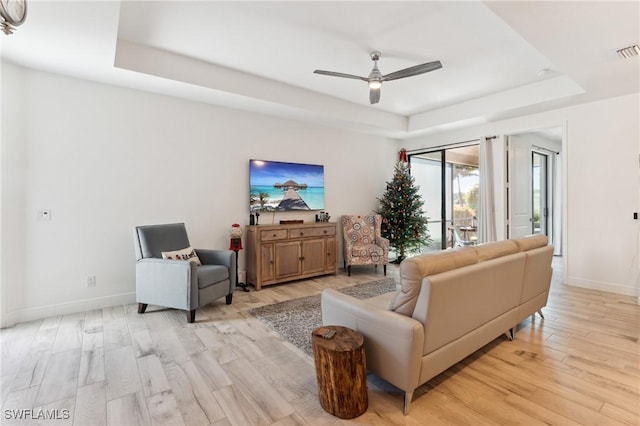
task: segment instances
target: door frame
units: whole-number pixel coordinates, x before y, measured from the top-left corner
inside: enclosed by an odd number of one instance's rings
[[[568,124],[566,120],[556,124],[547,124],[536,127],[526,128],[511,131],[503,133],[503,144],[502,142],[504,165],[504,175],[503,190],[504,198],[503,211],[505,219],[503,231],[506,238],[508,238],[508,224],[510,220],[509,203],[509,159],[508,144],[510,137],[550,129],[559,129],[561,136],[560,167],[561,171],[559,175],[561,180],[559,189],[562,193],[560,198],[561,202],[560,210],[562,218],[560,223],[562,251],[560,256],[561,258],[562,280],[566,283],[569,275],[568,254],[569,250],[568,245],[568,226],[567,222],[568,200],[568,171],[567,167],[568,163],[567,159],[568,155]]]

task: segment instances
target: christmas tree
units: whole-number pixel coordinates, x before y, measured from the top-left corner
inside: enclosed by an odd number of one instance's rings
[[[406,162],[406,152],[403,148],[400,154],[400,160],[395,166],[393,180],[387,183],[387,188],[382,197],[378,199],[380,206],[376,212],[383,217],[382,236],[390,240],[390,246],[394,248],[398,255],[397,262],[402,261],[408,252],[417,251],[431,242],[427,227],[427,219],[422,208],[424,203],[418,192],[420,186],[416,186],[414,178],[410,175],[408,162]]]

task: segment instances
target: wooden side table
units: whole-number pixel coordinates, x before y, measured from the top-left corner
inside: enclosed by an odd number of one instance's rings
[[[312,333],[312,343],[320,404],[328,413],[343,419],[351,419],[359,416],[365,412],[368,406],[366,371],[366,362],[364,348],[364,337],[355,331],[346,327],[329,325],[315,329]],[[336,333],[329,339],[321,337],[326,333],[332,330]]]

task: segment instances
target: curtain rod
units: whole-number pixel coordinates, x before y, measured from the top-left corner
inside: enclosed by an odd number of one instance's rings
[[[550,148],[541,147],[536,145],[532,145],[532,147],[534,150],[543,151],[549,153],[558,155],[560,152],[554,150],[548,149]]]
[[[432,147],[421,148],[412,150],[406,150],[407,154],[418,153],[418,152],[423,153],[444,148],[447,148],[470,143],[474,142],[478,142],[482,139],[479,138],[474,139],[443,145],[436,146]],[[495,134],[491,136],[487,136],[486,139],[491,140],[498,138]]]

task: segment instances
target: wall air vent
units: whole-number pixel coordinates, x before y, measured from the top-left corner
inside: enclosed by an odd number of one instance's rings
[[[618,55],[623,59],[629,58],[631,57],[640,55],[640,46],[637,44],[630,46],[617,50]]]

